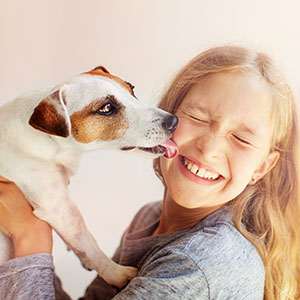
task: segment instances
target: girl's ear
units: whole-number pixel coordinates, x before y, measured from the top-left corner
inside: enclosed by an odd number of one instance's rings
[[[266,174],[275,166],[280,156],[280,155],[279,151],[273,151],[267,156],[261,164],[259,168],[254,172],[251,180],[249,183],[249,185],[253,185]]]

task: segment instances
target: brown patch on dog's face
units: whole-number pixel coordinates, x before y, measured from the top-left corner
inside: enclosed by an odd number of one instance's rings
[[[72,135],[78,142],[83,143],[89,143],[95,141],[95,140],[110,141],[118,139],[124,135],[128,126],[128,122],[125,116],[124,112],[125,108],[121,104],[116,101],[113,96],[109,96],[104,99],[97,100],[93,102],[80,111],[73,113],[70,118],[71,120]],[[103,115],[100,113],[101,109],[108,103],[114,107],[114,112],[110,115]]]
[[[134,86],[128,82],[123,81],[122,79],[114,75],[110,74],[107,70],[107,69],[102,66],[100,66],[88,72],[83,73],[83,74],[87,74],[94,75],[103,76],[114,80],[119,84],[129,91],[132,96],[136,97],[133,90],[134,88]]]

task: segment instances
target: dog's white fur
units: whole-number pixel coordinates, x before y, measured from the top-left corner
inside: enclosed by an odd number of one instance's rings
[[[4,105],[0,109],[0,174],[17,184],[33,207],[35,215],[49,223],[79,258],[84,266],[89,269],[94,269],[110,284],[120,287],[124,286],[128,280],[136,275],[136,269],[115,264],[100,250],[94,238],[88,230],[80,213],[69,197],[67,188],[70,176],[74,173],[81,154],[84,152],[103,148],[121,150],[142,147],[153,147],[167,140],[171,135],[171,131],[163,129],[162,122],[171,116],[163,111],[146,105],[139,102],[126,86],[126,82],[121,82],[110,76],[106,69],[101,68],[99,74],[86,73],[76,76],[52,89],[47,89],[25,94]],[[105,104],[112,97],[122,108],[110,116],[99,115],[96,111],[90,112],[89,118],[95,118],[87,125],[80,119],[82,114],[76,119],[79,123],[79,132],[81,124],[85,126],[102,126],[101,122],[106,122],[106,128],[111,136],[106,137],[100,132],[101,137],[87,142],[79,142],[72,130],[72,116],[81,111],[87,112],[91,103],[96,103],[99,99]],[[63,120],[68,136],[62,136],[29,123],[35,111],[41,103],[49,104]],[[4,235],[0,233],[0,263],[13,257],[11,241]],[[117,129],[113,129],[116,117],[122,124]],[[94,128],[88,128],[87,132],[93,133]]]

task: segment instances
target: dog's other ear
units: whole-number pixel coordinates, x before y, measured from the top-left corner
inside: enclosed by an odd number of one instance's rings
[[[67,137],[70,132],[70,120],[66,109],[65,102],[62,91],[58,90],[48,96],[39,103],[35,108],[33,113],[30,118],[29,123],[32,127],[36,129],[52,135],[56,135],[62,137]]]
[[[110,73],[106,68],[102,66],[99,66],[97,67],[90,71],[90,72],[95,71],[101,71],[105,73],[110,74]]]

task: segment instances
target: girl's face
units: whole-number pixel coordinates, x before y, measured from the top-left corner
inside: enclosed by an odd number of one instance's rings
[[[188,208],[220,206],[233,199],[243,191],[248,184],[253,184],[266,174],[277,162],[280,154],[276,151],[270,153],[271,137],[272,128],[270,119],[271,93],[265,83],[257,75],[239,72],[223,72],[209,75],[191,88],[179,107],[176,114],[179,118],[179,124],[173,136],[174,142],[178,145],[179,155],[172,159],[160,158],[162,173],[168,188],[168,196],[180,205]]]

